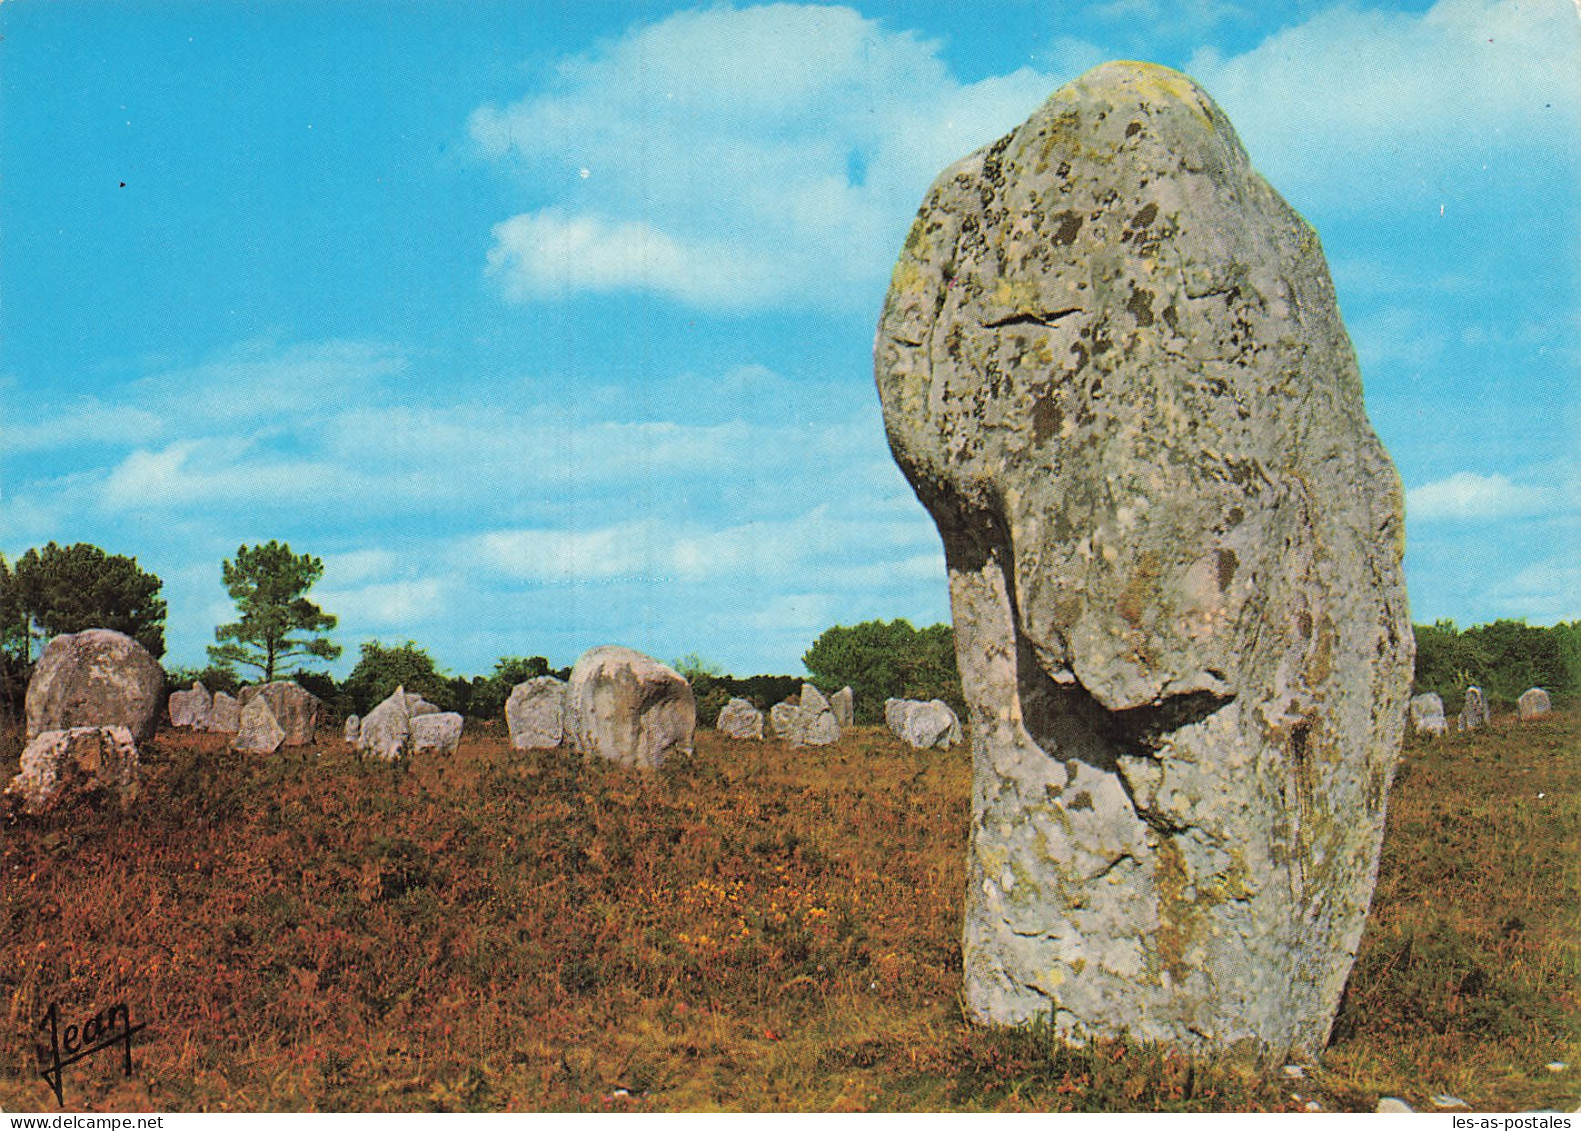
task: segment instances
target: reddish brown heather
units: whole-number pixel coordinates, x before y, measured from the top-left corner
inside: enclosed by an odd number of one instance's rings
[[[695,752],[646,773],[551,751],[512,752],[501,726],[470,731],[453,759],[416,758],[408,774],[334,743],[247,759],[225,754],[226,736],[166,731],[144,746],[145,796],[126,816],[109,806],[66,819],[11,821],[0,830],[0,1108],[53,1109],[54,1097],[36,1073],[33,1026],[53,1001],[72,1019],[125,999],[142,1032],[129,1081],[106,1054],[66,1069],[67,1108],[104,1110],[281,1109],[1296,1109],[1308,1100],[1369,1111],[1383,1092],[1426,1106],[1429,1093],[1447,1090],[1482,1108],[1576,1105],[1577,1072],[1547,1073],[1546,1061],[1581,1062],[1577,1025],[1581,886],[1581,718],[1571,713],[1410,746],[1392,807],[1378,899],[1333,1047],[1303,1082],[1228,1059],[1208,1064],[1124,1041],[1071,1050],[1052,1046],[1044,1033],[976,1031],[961,1021],[959,942],[969,768],[963,751],[909,751],[876,728],[856,728],[833,747],[790,749],[780,740],[733,742],[704,729]],[[18,743],[11,738],[0,771],[14,774]]]

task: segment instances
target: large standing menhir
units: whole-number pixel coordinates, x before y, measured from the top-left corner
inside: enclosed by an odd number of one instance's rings
[[[891,449],[943,536],[975,762],[964,954],[967,1005],[980,1020],[1009,1023],[1049,1014],[1066,1035],[1130,1034],[1191,1045],[1228,1045],[1248,1039],[1273,1052],[1314,1053],[1323,1047],[1354,957],[1375,879],[1386,800],[1403,731],[1413,646],[1401,568],[1403,526],[1400,481],[1365,417],[1359,374],[1316,235],[1252,168],[1224,113],[1186,76],[1150,64],[1107,63],[1061,89],[1020,129],[944,171],[921,208],[894,274],[876,344],[876,371]]]

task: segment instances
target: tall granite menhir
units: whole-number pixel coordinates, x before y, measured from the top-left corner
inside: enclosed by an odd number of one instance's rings
[[[1413,650],[1401,565],[1403,526],[1400,481],[1365,417],[1360,379],[1316,234],[1253,170],[1225,114],[1186,76],[1144,63],[1109,63],[1059,90],[1023,127],[944,171],[921,208],[894,274],[876,343],[876,373],[892,452],[942,532],[975,762],[964,943],[966,1001],[977,1019],[1004,1024],[1049,1015],[1067,1036],[1129,1033],[1192,1047],[1252,1043],[1273,1054],[1314,1054],[1323,1047],[1357,948],[1375,879],[1388,793],[1402,737]]]

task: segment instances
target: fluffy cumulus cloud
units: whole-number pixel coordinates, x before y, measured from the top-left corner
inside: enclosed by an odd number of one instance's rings
[[[545,88],[508,106],[483,106],[472,115],[470,133],[485,154],[519,165],[527,185],[548,199],[496,225],[488,266],[511,299],[628,287],[655,291],[700,307],[739,308],[772,302],[842,308],[873,299],[929,181],[946,165],[1019,123],[1058,83],[1028,68],[973,83],[958,82],[939,57],[938,45],[837,6],[774,5],[741,9],[721,6],[680,12],[564,62]]]
[[[1470,472],[1458,472],[1446,478],[1407,491],[1407,515],[1416,521],[1509,519],[1527,517],[1541,510],[1549,501],[1549,492],[1541,487],[1515,484],[1503,474],[1481,475]]]
[[[1336,5],[1273,35],[1248,52],[1229,57],[1205,49],[1187,67],[1227,111],[1261,170],[1302,205],[1367,209],[1385,193],[1438,202],[1487,161],[1518,165],[1541,154],[1560,155],[1573,171],[1581,167],[1572,139],[1581,128],[1581,21],[1567,5],[1516,0],[1441,0],[1422,14]]]

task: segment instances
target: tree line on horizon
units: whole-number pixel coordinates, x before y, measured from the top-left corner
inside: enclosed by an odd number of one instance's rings
[[[335,660],[344,650],[328,637],[339,621],[307,597],[323,573],[322,561],[274,540],[250,547],[221,562],[222,581],[238,610],[238,620],[217,626],[205,668],[166,666],[167,681],[173,689],[201,680],[212,691],[236,692],[244,681],[237,666],[251,669],[261,683],[284,676],[296,680],[339,715],[364,714],[400,685],[438,706],[476,718],[499,718],[514,686],[537,676],[569,677],[570,667],[553,668],[544,656],[501,656],[488,674],[449,676],[414,640],[395,645],[365,641],[353,670],[342,680],[302,665]],[[50,637],[92,628],[110,628],[135,638],[158,660],[165,652],[162,581],[129,558],[83,542],[64,547],[51,542],[8,563],[0,554],[0,705],[19,710],[32,666]],[[802,657],[808,676],[759,674],[740,679],[693,652],[670,663],[693,683],[700,723],[709,724],[731,697],[747,698],[762,710],[797,694],[804,680],[828,694],[849,685],[855,694],[856,722],[881,723],[886,698],[941,699],[965,713],[950,624],[918,628],[899,618],[827,628]],[[1494,705],[1508,707],[1529,687],[1543,687],[1561,704],[1581,697],[1581,620],[1543,627],[1502,619],[1461,630],[1450,619],[1415,627],[1417,650],[1413,694],[1438,693],[1449,711],[1459,710],[1467,686],[1478,685]]]

